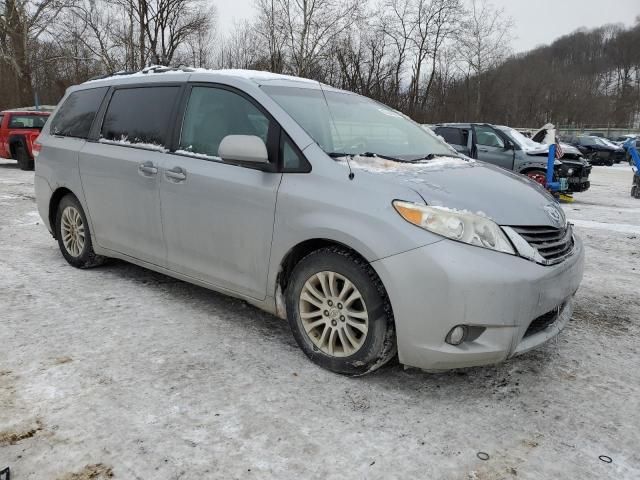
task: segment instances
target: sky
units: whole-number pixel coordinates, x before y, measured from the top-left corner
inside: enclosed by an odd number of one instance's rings
[[[609,23],[623,23],[628,26],[634,25],[636,16],[640,15],[640,2],[636,0],[492,0],[493,4],[505,10],[506,14],[512,18],[514,23],[512,47],[515,52],[523,52],[548,43],[581,27],[594,28]],[[218,28],[221,33],[230,31],[234,21],[252,18],[254,14],[254,0],[209,0],[216,5],[218,13]]]

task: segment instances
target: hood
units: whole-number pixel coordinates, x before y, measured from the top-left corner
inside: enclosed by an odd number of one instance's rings
[[[486,163],[466,158],[441,157],[421,163],[401,163],[374,158],[354,157],[350,162],[351,167],[360,170],[365,170],[374,174],[387,176],[392,180],[413,189],[430,205],[470,211],[490,218],[501,225],[520,226],[547,225],[557,227],[563,226],[565,222],[564,213],[555,200],[543,187],[528,178]],[[556,223],[549,214],[549,210],[558,211],[561,219],[560,224]]]
[[[551,144],[556,142],[556,132],[555,127],[552,123],[547,123],[531,136],[532,141],[543,144]]]

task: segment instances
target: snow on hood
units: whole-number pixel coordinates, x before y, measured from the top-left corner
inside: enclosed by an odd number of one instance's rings
[[[435,170],[441,170],[447,168],[463,168],[468,167],[476,161],[470,158],[442,157],[438,157],[428,160],[413,162],[398,162],[377,157],[367,157],[359,155],[351,157],[341,157],[336,159],[341,163],[347,164],[353,168],[366,170],[372,172],[390,172],[405,173]]]
[[[438,157],[432,160],[416,163],[401,163],[382,159],[357,156],[349,159],[350,168],[363,171],[363,173],[356,172],[355,181],[361,175],[383,175],[392,181],[410,188],[419,194],[428,205],[463,211],[475,212],[492,219],[502,225],[555,225],[548,215],[545,206],[556,203],[555,199],[539,185],[526,177],[480,161],[463,158]],[[336,160],[346,167],[346,158]]]

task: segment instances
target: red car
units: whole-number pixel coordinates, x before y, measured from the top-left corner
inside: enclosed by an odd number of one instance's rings
[[[50,114],[49,112],[33,111],[28,111],[9,110],[0,112],[0,158],[17,160],[20,169],[25,170],[34,170],[34,150],[33,145],[40,133]]]

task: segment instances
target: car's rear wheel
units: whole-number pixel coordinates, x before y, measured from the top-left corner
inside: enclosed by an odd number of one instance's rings
[[[527,172],[526,171],[526,176],[535,181],[543,186],[546,186],[546,172],[543,170],[539,170],[535,169],[537,170],[531,170]]]
[[[29,171],[34,169],[34,161],[29,155],[24,145],[21,143],[15,147],[15,154],[18,165],[21,170]]]
[[[286,292],[287,312],[290,325],[296,341],[308,357],[320,366],[337,373],[352,375],[360,375],[373,371],[388,362],[396,354],[395,332],[391,307],[381,281],[368,263],[348,250],[336,247],[330,247],[315,251],[303,258],[294,268]]]
[[[56,236],[61,252],[68,263],[77,268],[89,268],[97,266],[104,263],[105,258],[94,253],[91,235],[85,213],[76,197],[72,195],[67,195],[59,202],[56,218]]]

